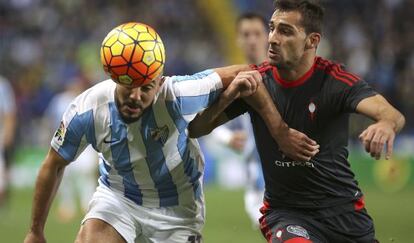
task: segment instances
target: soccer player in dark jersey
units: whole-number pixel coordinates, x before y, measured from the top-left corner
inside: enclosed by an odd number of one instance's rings
[[[405,122],[403,115],[394,108],[379,94],[357,76],[344,70],[343,66],[315,55],[320,40],[323,10],[319,5],[310,1],[280,0],[275,2],[275,10],[269,23],[269,61],[257,67],[263,77],[263,83],[271,95],[279,113],[288,126],[304,133],[320,145],[320,152],[307,161],[298,161],[286,156],[277,148],[278,144],[269,136],[269,132],[259,115],[241,100],[232,101],[223,95],[217,103],[198,115],[190,126],[190,136],[200,136],[209,132],[217,125],[246,112],[250,113],[265,178],[266,189],[260,222],[262,231],[268,242],[287,242],[291,243],[308,242],[376,242],[373,223],[365,208],[363,195],[354,176],[347,158],[348,129],[349,113],[354,112],[368,116],[376,122],[361,133],[360,138],[366,150],[373,157],[379,160],[386,146],[385,156],[387,160],[391,156],[395,134],[401,130]],[[222,112],[226,105],[230,105]]]

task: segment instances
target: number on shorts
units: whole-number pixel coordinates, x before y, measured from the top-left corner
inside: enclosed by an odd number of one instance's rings
[[[200,240],[202,239],[201,235],[191,235],[193,236],[189,236],[188,239],[188,243],[199,243],[203,242]]]

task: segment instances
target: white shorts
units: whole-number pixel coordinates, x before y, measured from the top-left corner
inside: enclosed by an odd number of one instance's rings
[[[157,208],[151,208],[140,206],[136,204],[119,193],[115,192],[103,185],[99,185],[96,192],[95,192],[89,205],[89,210],[82,222],[82,224],[89,219],[93,218],[102,220],[113,226],[122,237],[129,243],[168,243],[197,243],[202,242],[201,237],[201,231],[204,224],[204,206],[202,202],[196,201],[194,207],[186,207],[180,206]]]

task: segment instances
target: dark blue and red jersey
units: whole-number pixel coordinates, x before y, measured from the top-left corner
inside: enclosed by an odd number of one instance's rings
[[[266,63],[256,67],[262,74],[264,83],[284,121],[291,127],[306,134],[320,145],[320,152],[308,162],[293,161],[282,154],[260,115],[241,100],[237,100],[226,109],[227,116],[231,119],[245,112],[249,112],[251,116],[257,147],[261,158],[266,187],[265,199],[271,207],[281,207],[309,209],[323,209],[335,207],[357,201],[361,198],[362,194],[355,179],[348,160],[348,132],[349,114],[355,111],[359,102],[365,98],[376,95],[375,91],[364,81],[355,75],[344,70],[342,66],[317,56],[313,67],[299,79],[292,82],[288,82],[280,78],[277,68]]]

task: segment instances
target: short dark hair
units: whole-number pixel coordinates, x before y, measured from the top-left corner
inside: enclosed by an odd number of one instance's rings
[[[304,0],[275,0],[274,4],[275,8],[275,11],[278,10],[286,12],[287,11],[297,11],[301,14],[302,18],[302,24],[307,34],[314,32],[322,34],[322,26],[324,14],[324,10],[318,1]]]
[[[237,18],[236,23],[237,28],[239,28],[240,23],[244,20],[253,20],[257,19],[258,20],[262,23],[267,30],[268,25],[268,21],[261,15],[257,13],[253,12],[246,12],[242,14]]]

